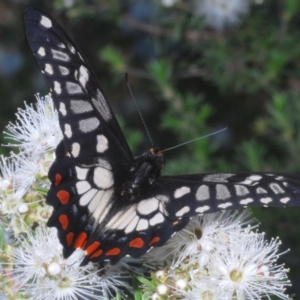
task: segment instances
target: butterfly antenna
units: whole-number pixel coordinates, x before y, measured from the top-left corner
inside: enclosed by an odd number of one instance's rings
[[[134,103],[139,114],[145,129],[147,133],[149,139],[152,146],[154,146],[147,126],[144,119],[138,106],[131,90],[128,80],[128,73],[125,73],[125,82],[128,90]]]
[[[216,134],[218,134],[228,129],[230,127],[226,127],[222,129],[207,135],[191,140],[180,144],[163,150],[161,151],[164,152],[180,147],[185,145],[199,140],[202,139],[212,136]]]

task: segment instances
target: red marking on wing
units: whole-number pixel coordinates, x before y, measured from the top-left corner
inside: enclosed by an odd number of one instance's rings
[[[130,242],[129,246],[131,247],[138,248],[142,248],[144,244],[144,241],[140,238],[139,237],[134,239]]]
[[[85,232],[81,232],[78,237],[77,237],[75,242],[74,245],[75,248],[83,248],[83,247],[85,243],[87,238],[87,234]]]
[[[62,178],[61,174],[58,173],[55,175],[54,186],[58,186],[60,183],[62,179]]]
[[[74,236],[74,233],[73,232],[69,232],[66,237],[67,245],[70,246],[72,244]]]
[[[59,221],[63,229],[64,230],[66,230],[67,229],[69,220],[67,215],[63,214],[62,213],[59,217]]]
[[[120,248],[119,248],[115,247],[117,248],[113,248],[104,254],[107,256],[113,256],[117,255],[121,252]]]
[[[58,191],[57,194],[56,194],[62,204],[67,204],[69,200],[70,195],[68,194],[70,193],[64,190],[60,190],[62,191]]]
[[[156,243],[160,241],[160,238],[156,236],[157,237],[152,238],[152,239],[149,244],[149,246],[151,246]]]
[[[99,257],[102,253],[103,252],[101,249],[92,254],[93,255],[89,258],[92,258]]]
[[[94,242],[90,245],[87,247],[86,252],[87,255],[91,255],[100,245],[101,243],[97,241]]]

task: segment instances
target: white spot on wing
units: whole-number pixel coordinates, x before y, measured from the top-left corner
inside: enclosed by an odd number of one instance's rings
[[[185,195],[186,194],[190,193],[191,189],[188,187],[184,186],[184,187],[179,188],[175,190],[174,195],[175,198],[179,198]]]
[[[76,51],[74,47],[69,43],[68,46],[69,50],[74,54],[76,53]]]
[[[234,185],[236,192],[237,196],[243,196],[248,194],[249,192],[249,191],[245,186],[239,185]]]
[[[284,197],[286,198],[282,198],[281,197],[280,202],[285,204],[290,201],[290,198],[288,197]]]
[[[52,26],[52,22],[49,18],[45,16],[41,16],[40,24],[44,27],[47,28],[51,28]]]
[[[64,134],[67,138],[71,138],[72,136],[72,130],[70,125],[69,124],[65,124],[64,127]]]
[[[97,190],[95,189],[91,189],[83,195],[81,197],[79,201],[79,203],[81,206],[85,206],[90,203],[90,202],[94,197],[97,192]]]
[[[106,191],[100,190],[98,190],[97,193],[90,202],[88,206],[88,209],[90,213],[92,213],[96,210],[99,205],[99,203],[100,203],[103,196]]]
[[[139,231],[145,230],[147,229],[149,225],[147,220],[145,219],[140,219],[140,220],[137,226],[136,230]]]
[[[142,215],[148,215],[157,210],[158,209],[158,205],[159,203],[158,199],[157,199],[153,197],[153,198],[142,200],[142,201],[138,203],[137,207],[137,211]]]
[[[247,198],[240,201],[241,206],[242,205],[247,205],[252,202],[253,202],[253,199],[251,198]]]
[[[121,230],[125,228],[127,225],[131,225],[130,224],[135,217],[137,217],[135,210],[136,209],[130,209],[122,215],[121,214],[120,220],[122,221],[118,221],[114,224],[110,222],[106,225],[106,228],[110,229],[109,228]],[[111,225],[113,226],[109,227],[109,223],[113,224]]]
[[[161,202],[165,203],[169,202],[169,197],[165,195],[157,195],[156,198]]]
[[[231,196],[231,195],[228,189],[225,185],[221,184],[217,184],[216,187],[216,198],[220,200],[224,200],[230,198]]]
[[[60,102],[59,107],[59,112],[64,116],[66,116],[67,113],[65,105],[63,102]]]
[[[111,199],[113,191],[112,190],[109,190],[105,191],[99,191],[92,201],[88,207],[96,221],[96,223],[101,223],[107,215],[111,207],[111,203],[109,203]]]
[[[57,44],[58,47],[65,49],[66,48],[65,44],[61,43]]]
[[[58,67],[61,74],[64,75],[64,76],[69,74],[69,69],[63,66],[61,66],[59,65]]]
[[[102,153],[106,151],[108,148],[108,142],[107,138],[103,135],[97,135],[97,142],[96,149],[98,153]]]
[[[252,175],[247,178],[250,180],[254,181],[258,181],[263,178],[261,177],[263,176],[258,175]]]
[[[89,102],[82,100],[71,100],[70,103],[70,107],[71,109],[75,114],[79,114],[89,112],[93,110],[93,108]]]
[[[232,206],[232,203],[231,202],[227,202],[219,205],[217,206],[222,209],[226,209],[228,207]]]
[[[248,185],[254,185],[258,184],[258,181],[263,177],[259,175],[252,175],[248,177],[243,181],[239,183],[241,184]]]
[[[159,212],[153,216],[150,220],[149,222],[151,226],[154,226],[163,222],[164,220],[164,216]]]
[[[126,210],[122,210],[113,216],[109,221],[106,226],[107,229],[124,229],[136,214],[136,205],[132,205]]]
[[[205,206],[199,207],[195,210],[197,213],[203,213],[208,210],[210,209],[210,207],[206,205]]]
[[[223,174],[210,174],[205,176],[202,180],[208,182],[227,182],[227,178],[231,177],[235,174],[225,173]]]
[[[137,216],[136,215],[126,228],[125,230],[125,234],[127,234],[133,231],[136,227],[139,220],[139,217]]]
[[[260,202],[264,204],[267,204],[273,201],[272,200],[270,197],[264,197],[266,198],[262,198],[261,197]]]
[[[111,118],[112,117],[110,109],[104,97],[100,91],[101,90],[97,90],[97,99],[92,98],[92,101],[96,108],[104,119],[105,121],[109,121]]]
[[[175,217],[181,217],[185,214],[190,211],[190,207],[188,206],[184,206],[183,208],[176,212],[178,213],[174,214],[177,216]]]
[[[70,61],[70,58],[68,54],[64,52],[53,49],[51,49],[52,53],[53,59],[60,60],[65,62]]]
[[[40,47],[38,51],[36,52],[42,57],[44,57],[46,55],[45,48],[44,47]]]
[[[81,65],[79,69],[79,81],[84,88],[86,88],[86,83],[88,82],[89,78],[89,74],[87,68],[82,65]]]
[[[87,133],[95,130],[100,125],[100,121],[95,117],[90,117],[92,118],[84,119],[79,121],[79,128],[82,132]]]
[[[256,190],[257,194],[264,194],[268,192],[264,189],[260,187],[259,186]]]
[[[55,81],[54,82],[54,90],[56,93],[57,94],[61,94],[61,90],[62,92],[61,87],[61,86],[59,82]]]
[[[161,212],[166,216],[170,215],[169,214],[167,210],[166,209],[166,208],[162,202],[160,202],[159,205],[159,211]]]
[[[96,223],[100,224],[105,218],[109,212],[112,205],[111,203],[106,202],[106,206],[103,205],[102,202],[104,202],[104,199],[101,200],[101,206],[97,207],[97,208],[93,214],[92,214],[95,219]],[[105,193],[103,197],[104,198],[105,196]],[[110,200],[109,198],[108,200]],[[102,209],[103,207],[103,211]]]
[[[207,185],[201,185],[197,190],[196,195],[196,199],[197,201],[201,201],[208,200],[210,196],[209,195],[209,189]]]
[[[91,189],[91,185],[86,181],[80,181],[76,183],[76,189],[78,194],[80,195],[86,192]]]
[[[284,190],[279,186],[280,185],[276,183],[272,183],[269,185],[273,192],[276,194],[284,193]]]
[[[81,150],[80,144],[76,142],[74,142],[71,147],[72,147],[71,153],[73,157],[78,157],[78,156],[80,152],[80,148]]]
[[[114,182],[113,178],[112,173],[111,171],[101,167],[96,167],[94,170],[94,174],[93,179],[94,183],[100,188],[102,189],[106,189],[112,186]]]
[[[66,82],[66,88],[68,93],[71,94],[83,94],[82,88],[76,83],[72,82],[68,82],[70,81]]]
[[[104,168],[108,170],[112,170],[112,168],[108,161],[103,159],[100,159],[100,157],[97,161],[97,166],[102,167],[100,168]]]
[[[53,70],[52,66],[48,63],[45,64],[45,70],[44,68],[45,72],[46,72],[51,75],[53,75]]]
[[[88,168],[83,168],[76,166],[75,165],[76,174],[78,179],[81,180],[85,180],[87,176],[87,174],[89,170]]]

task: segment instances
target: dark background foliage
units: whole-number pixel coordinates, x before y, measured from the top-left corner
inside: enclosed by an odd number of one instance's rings
[[[102,86],[120,121],[134,153],[138,154],[151,145],[124,83],[124,73],[128,71],[130,84],[155,144],[163,149],[210,133],[230,125],[227,131],[166,153],[167,163],[164,174],[248,171],[299,173],[300,167],[300,2],[296,0],[266,0],[259,4],[251,3],[248,15],[243,16],[240,23],[217,31],[207,26],[195,12],[195,7],[200,0],[178,2],[170,7],[163,6],[160,1],[140,0],[56,1],[0,0],[0,121],[1,133],[9,121],[13,120],[18,107],[24,107],[23,101],[34,102],[34,93],[45,95],[49,91],[26,42],[22,14],[27,6],[37,6],[54,15],[65,27],[87,58],[97,75]],[[270,209],[255,209],[254,214],[261,223],[260,231],[266,231],[268,239],[278,236],[282,239],[282,250],[292,249],[280,259],[291,269],[290,276],[293,286],[289,291],[296,299],[300,299],[300,208]],[[8,153],[9,149],[1,147],[1,153]]]

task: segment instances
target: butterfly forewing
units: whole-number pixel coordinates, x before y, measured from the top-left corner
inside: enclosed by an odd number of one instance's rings
[[[92,261],[99,262],[106,260],[115,263],[126,255],[138,258],[152,247],[163,245],[173,233],[182,229],[193,215],[254,206],[293,206],[300,205],[300,181],[298,176],[254,173],[226,174],[208,174],[159,177],[164,162],[162,153],[158,148],[153,148],[134,159],[113,113],[91,69],[72,41],[58,24],[49,15],[33,8],[25,11],[25,20],[28,40],[31,48],[50,86],[55,106],[58,111],[60,125],[63,135],[63,139],[56,149],[56,158],[48,173],[52,183],[46,200],[54,209],[47,225],[57,227],[59,239],[64,247],[64,256],[68,257],[76,248],[84,249],[86,254],[83,264]]]
[[[132,160],[132,155],[121,130],[109,105],[105,99],[100,87],[93,73],[82,56],[66,33],[62,30],[58,23],[45,13],[35,9],[28,9],[25,14],[25,21],[28,40],[32,51],[36,57],[41,69],[45,76],[52,91],[55,106],[59,113],[59,121],[64,137],[64,143],[68,151],[78,164],[92,164],[96,162],[98,157],[114,156],[115,166],[120,166],[125,163],[129,164]]]
[[[298,176],[282,174],[248,173],[240,173],[236,174],[224,173],[212,174],[190,175],[161,177],[156,180],[156,184],[161,193],[165,195],[165,200],[173,205],[166,206],[167,212],[170,216],[179,218],[192,216],[196,214],[210,213],[217,212],[221,210],[238,209],[250,206],[278,207],[287,206],[295,206],[300,204],[300,184]]]

